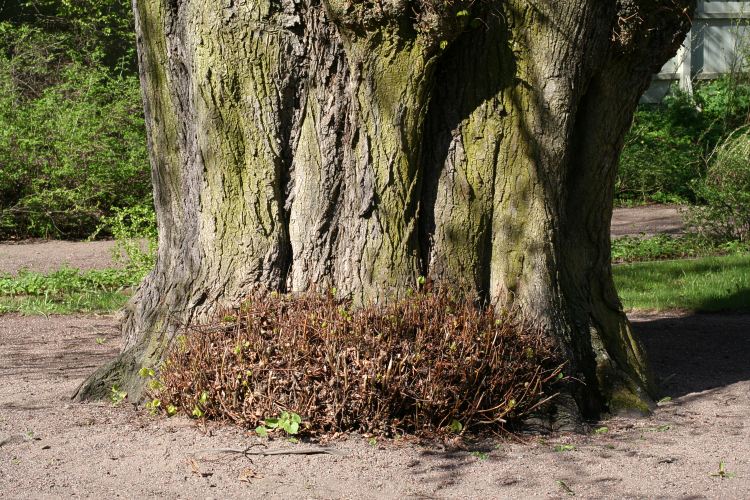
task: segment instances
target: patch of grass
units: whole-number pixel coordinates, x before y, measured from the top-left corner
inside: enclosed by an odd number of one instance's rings
[[[698,234],[687,234],[682,236],[672,237],[668,235],[662,234],[650,237],[625,236],[612,240],[612,262],[618,263],[685,258],[691,258],[744,253],[750,252],[750,243],[738,241],[719,242]]]
[[[613,269],[614,277],[620,296],[626,309],[656,310],[685,309],[700,312],[733,311],[750,311],[750,254],[733,255],[689,260],[635,263],[617,266]]]
[[[564,452],[575,451],[576,449],[577,448],[573,445],[567,444],[559,444],[555,445],[554,450],[556,452]]]
[[[19,313],[25,315],[47,315],[58,314],[63,315],[81,313],[94,313],[103,314],[115,312],[123,307],[130,297],[130,293],[123,291],[115,292],[85,293],[76,293],[55,298],[45,297],[30,297],[26,296],[12,297],[0,297],[0,314],[13,313]]]
[[[719,477],[722,479],[731,478],[736,476],[736,474],[731,472],[727,471],[725,462],[722,460],[719,464],[719,468],[717,472],[715,473],[709,474],[713,477]]]
[[[120,309],[128,299],[132,288],[142,277],[127,270],[113,269],[82,271],[70,268],[64,268],[51,274],[44,274],[23,270],[16,276],[0,275],[0,313],[19,312],[23,314],[67,314],[81,312],[107,313]]]

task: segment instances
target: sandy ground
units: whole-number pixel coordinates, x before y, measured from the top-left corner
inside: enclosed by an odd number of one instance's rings
[[[655,369],[672,401],[657,409],[653,417],[637,419],[615,418],[595,425],[606,425],[610,432],[596,435],[562,435],[492,440],[456,449],[410,442],[381,442],[374,446],[358,435],[330,445],[343,455],[255,457],[252,461],[237,455],[220,455],[206,450],[224,447],[242,447],[260,440],[238,428],[213,426],[203,430],[185,417],[155,418],[131,407],[72,403],[67,399],[84,377],[118,350],[118,335],[111,317],[26,317],[8,315],[0,317],[0,496],[4,498],[113,497],[240,498],[560,498],[569,495],[559,481],[583,498],[749,498],[750,490],[750,315],[638,316],[633,318],[647,345]],[[722,460],[733,477],[714,477]],[[553,446],[563,443],[575,445],[573,451],[555,452]],[[277,441],[268,446],[295,449],[295,445]],[[488,453],[486,460],[472,455],[471,450]]]
[[[86,375],[117,353],[120,341],[114,318],[106,316],[26,317],[15,315],[0,316],[0,498],[122,497],[233,498],[562,498],[572,494],[586,498],[750,498],[750,315],[687,315],[672,314],[632,316],[635,326],[642,336],[665,395],[674,398],[646,418],[614,418],[591,426],[607,426],[608,433],[495,439],[449,447],[407,440],[381,441],[372,447],[362,436],[352,436],[330,444],[339,455],[290,455],[248,458],[211,452],[218,447],[240,448],[262,442],[249,432],[230,426],[201,428],[186,417],[156,418],[127,404],[75,404],[68,399]],[[81,269],[109,266],[107,244],[49,242],[31,245],[0,245],[0,272],[14,272],[23,266],[54,271],[63,261]],[[266,442],[270,448],[296,449],[310,445],[278,441]],[[721,461],[730,477],[716,477]],[[574,446],[570,451],[554,451],[560,443]],[[641,222],[635,233],[651,227]],[[662,216],[653,223],[664,229]],[[486,453],[486,459],[471,453]]]
[[[627,236],[636,236],[641,234],[652,235],[660,233],[676,235],[683,233],[685,228],[681,211],[683,207],[672,205],[651,205],[626,208],[618,208],[614,209],[611,227],[611,233],[613,237]]]
[[[115,265],[112,260],[113,241],[75,242],[50,240],[46,241],[35,240],[30,242],[10,243],[0,242],[0,274],[6,273],[15,274],[19,269],[26,268],[36,271],[46,273],[56,270],[65,265],[83,270],[110,267]],[[652,205],[629,208],[619,208],[614,210],[612,225],[612,235],[616,237],[630,235],[665,233],[670,234],[680,234],[684,228],[678,206]]]
[[[111,241],[78,242],[51,240],[31,240],[17,243],[0,242],[0,273],[16,274],[18,270],[23,268],[42,273],[47,273],[55,271],[65,266],[87,270],[114,267],[112,252],[115,242]]]

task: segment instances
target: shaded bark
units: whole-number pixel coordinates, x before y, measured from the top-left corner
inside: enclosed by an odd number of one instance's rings
[[[571,373],[586,383],[571,389],[570,407],[586,414],[622,407],[647,408],[650,384],[642,349],[632,334],[611,280],[609,226],[617,158],[636,103],[657,67],[674,52],[689,26],[690,2],[571,0],[486,2],[299,0],[269,1],[135,0],[141,73],[149,135],[160,238],[157,265],[128,306],[124,324],[125,348],[120,358],[94,375],[79,392],[80,397],[101,396],[116,382],[136,396],[142,384],[133,374],[142,366],[156,366],[181,324],[206,320],[220,307],[233,304],[257,287],[288,292],[333,286],[359,303],[386,300],[405,292],[420,275],[465,286],[495,308],[510,308],[549,333],[568,355]]]

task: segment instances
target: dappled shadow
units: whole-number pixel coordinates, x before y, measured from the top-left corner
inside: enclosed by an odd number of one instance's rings
[[[520,482],[513,469],[507,469],[499,464],[507,463],[509,457],[506,448],[510,441],[487,438],[477,442],[469,440],[463,442],[460,447],[447,446],[437,443],[424,447],[417,457],[407,464],[407,468],[416,476],[434,483],[435,487],[435,493],[439,495],[441,491],[455,487],[466,481],[466,475],[472,468],[485,466],[495,469],[491,482],[499,490],[515,485]],[[532,478],[524,478],[523,484],[528,487],[541,486]]]
[[[750,288],[743,288],[735,284],[733,289],[721,290],[727,295],[719,295],[706,298],[702,302],[700,309],[707,311],[733,310],[750,311]]]
[[[647,351],[651,365],[660,382],[663,395],[677,397],[692,393],[725,386],[750,379],[750,314],[693,314],[673,317],[653,316],[639,316],[631,318],[635,330],[639,333]]]

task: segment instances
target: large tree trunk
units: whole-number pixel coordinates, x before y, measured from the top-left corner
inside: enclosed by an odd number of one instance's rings
[[[571,375],[586,383],[572,387],[568,406],[587,414],[623,407],[645,408],[651,388],[643,353],[623,313],[611,278],[609,224],[617,159],[637,101],[656,69],[674,53],[689,25],[692,1],[612,0],[488,1],[396,0],[134,0],[160,237],[157,265],[128,306],[124,323],[125,349],[119,358],[94,374],[78,393],[80,397],[101,396],[116,382],[136,397],[142,384],[135,375],[140,366],[155,366],[181,325],[206,320],[220,307],[233,304],[258,287],[287,292],[333,286],[359,303],[386,300],[407,290],[419,275],[463,285],[497,308],[512,309],[548,332],[568,354]]]

